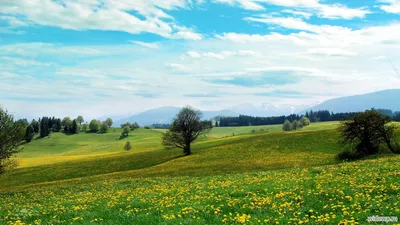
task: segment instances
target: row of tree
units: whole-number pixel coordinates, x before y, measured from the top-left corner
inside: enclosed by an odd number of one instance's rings
[[[78,116],[77,118],[72,120],[70,117],[65,117],[61,120],[60,118],[50,117],[43,117],[38,119],[38,121],[34,120],[30,123],[25,119],[18,120],[17,122],[21,130],[24,130],[24,134],[23,139],[27,142],[31,142],[37,133],[41,139],[42,138],[49,136],[51,132],[62,132],[69,135],[73,134],[77,134],[81,131],[87,132],[102,133],[107,133],[109,128],[112,126],[113,122],[111,118],[106,119],[105,121],[101,122],[97,120],[92,120],[89,125],[88,123],[83,124],[84,120],[82,116]]]
[[[286,120],[291,121],[300,120],[304,116],[308,118],[313,123],[317,122],[340,121],[344,121],[354,117],[354,116],[360,112],[335,113],[331,112],[327,110],[321,110],[315,111],[311,110],[302,115],[293,114],[286,116],[259,117],[240,115],[236,117],[222,117],[218,118],[220,122],[216,121],[215,126],[225,127],[236,126],[246,126],[269,125],[276,125],[285,123]],[[383,109],[376,109],[376,111],[391,118],[395,121],[400,121],[400,112],[392,112],[391,110]]]
[[[310,125],[310,119],[304,116],[299,120],[295,120],[291,122],[289,120],[285,120],[282,127],[283,131],[290,131],[297,130]]]
[[[240,126],[248,126],[269,125],[275,125],[282,124],[287,120],[292,121],[301,119],[300,118],[300,116],[296,114],[293,114],[288,116],[266,117],[257,117],[242,115],[240,115],[236,117],[223,117],[219,118],[219,124],[217,121],[216,125],[221,127]]]

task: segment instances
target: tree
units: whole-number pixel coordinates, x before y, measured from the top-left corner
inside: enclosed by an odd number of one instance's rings
[[[123,133],[122,131],[121,136],[123,138],[128,136],[130,131],[130,130],[129,126],[125,126],[123,129]]]
[[[191,143],[197,139],[201,135],[208,132],[212,129],[212,121],[201,121],[202,113],[188,106],[182,109],[177,115],[173,121],[169,129],[163,136],[163,144],[166,148],[170,148],[177,147],[183,149],[184,154],[189,155],[191,154]]]
[[[360,157],[364,156],[378,153],[381,144],[385,144],[393,153],[398,153],[398,149],[395,149],[394,145],[395,143],[394,132],[396,128],[393,124],[390,124],[390,117],[385,116],[373,109],[360,113],[356,114],[351,120],[343,122],[340,127],[340,130],[342,138],[342,142],[343,146],[349,146],[353,152],[355,150],[355,154]],[[398,146],[396,142],[396,146]]]
[[[54,123],[53,128],[54,132],[60,132],[62,127],[61,123],[61,119],[59,117],[57,120],[56,118],[55,125]]]
[[[84,123],[84,119],[80,114],[76,119],[76,121],[80,124],[78,125],[82,125],[83,121]]]
[[[296,130],[299,129],[298,125],[298,121],[296,120],[295,119],[292,123],[292,130]]]
[[[103,121],[101,124],[100,132],[103,133],[107,133],[110,126],[109,122],[106,120],[107,121]]]
[[[123,128],[127,126],[129,127],[132,125],[128,122],[124,123],[120,125],[122,129]]]
[[[129,126],[131,130],[132,131],[139,128],[139,126],[137,122],[135,122],[129,125]]]
[[[310,125],[310,121],[307,117],[303,116],[300,120],[300,121],[303,127],[304,126],[305,128],[305,126],[309,126]]]
[[[113,120],[111,118],[107,118],[106,121],[105,121],[109,128],[111,128],[112,124],[113,124]]]
[[[70,117],[64,117],[61,123],[62,126],[67,126],[71,127],[72,125],[72,119],[71,121]]]
[[[297,120],[296,123],[296,128],[299,129],[303,128],[303,123],[299,120]]]
[[[283,125],[283,131],[291,131],[292,129],[292,125],[290,121],[289,120],[285,120],[284,124]]]
[[[89,127],[87,123],[86,123],[82,125],[81,126],[81,130],[85,132],[88,131]]]
[[[91,132],[98,132],[100,129],[100,122],[94,119],[92,120],[91,121],[89,125],[89,128]]]
[[[218,127],[218,121],[215,121],[215,127]]]
[[[19,135],[20,125],[14,122],[14,119],[12,115],[8,114],[8,112],[4,110],[0,107],[0,173],[4,172],[7,166],[7,162],[10,157],[19,151],[19,147],[21,143],[21,140]]]
[[[70,133],[75,134],[77,134],[79,132],[78,123],[76,119],[75,118],[72,122],[72,127],[71,125]]]
[[[132,146],[130,141],[127,141],[124,146],[124,150],[128,151],[132,149]]]
[[[32,125],[28,125],[30,126],[27,126],[25,134],[25,140],[27,143],[31,142],[33,138],[35,133],[34,132],[34,127],[33,129]]]
[[[33,119],[31,123],[31,125],[33,129],[34,133],[38,134],[39,133],[40,125],[37,121]]]
[[[50,132],[50,130],[48,126],[48,117],[44,117],[41,119],[40,126],[40,137],[43,138],[47,136],[49,136]]]

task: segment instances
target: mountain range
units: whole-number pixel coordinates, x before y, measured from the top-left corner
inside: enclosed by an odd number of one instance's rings
[[[210,119],[217,116],[236,116],[240,115],[263,116],[275,116],[288,115],[293,113],[302,114],[307,111],[326,110],[333,112],[355,112],[362,111],[373,108],[388,109],[395,111],[400,111],[400,89],[391,89],[393,90],[388,90],[365,94],[332,99],[313,106],[302,105],[298,106],[286,105],[276,105],[269,103],[264,103],[259,105],[249,104],[244,104],[218,111],[203,111],[203,119]],[[113,126],[118,126],[126,122],[136,122],[141,126],[154,124],[158,123],[163,124],[169,124],[181,108],[172,106],[167,106],[153,109],[134,115],[123,117],[113,118],[115,121]]]

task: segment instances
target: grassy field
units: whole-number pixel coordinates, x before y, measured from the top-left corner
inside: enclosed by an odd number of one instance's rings
[[[71,136],[52,134],[50,138],[36,140],[26,145],[16,159],[20,161],[22,167],[0,176],[0,224],[87,224],[91,223],[108,224],[249,224],[269,223],[292,224],[328,224],[347,221],[351,224],[363,224],[369,215],[400,215],[398,211],[400,179],[400,157],[388,155],[384,157],[351,163],[343,163],[334,158],[340,150],[338,143],[337,123],[317,123],[296,132],[281,132],[281,126],[267,126],[216,128],[193,144],[193,155],[183,158],[181,149],[165,150],[161,145],[160,138],[163,130],[137,129],[125,140],[117,140],[122,129],[112,129],[108,134],[80,134]],[[128,152],[122,149],[127,139],[133,143],[133,149]]]

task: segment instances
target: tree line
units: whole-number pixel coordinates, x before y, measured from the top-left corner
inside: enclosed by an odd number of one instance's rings
[[[30,123],[25,119],[21,119],[16,121],[22,135],[23,139],[28,143],[32,141],[35,135],[38,135],[39,138],[43,138],[49,136],[53,132],[61,132],[67,135],[77,134],[80,132],[103,133],[107,133],[113,122],[111,118],[108,118],[104,121],[94,120],[96,119],[91,120],[89,124],[85,122],[82,116],[78,116],[77,118],[73,119],[69,117],[64,117],[61,121],[61,118],[49,117],[44,116],[37,120],[33,119]]]
[[[360,112],[353,112],[337,113],[331,112],[327,110],[320,110],[316,111],[310,110],[301,115],[297,114],[293,114],[286,116],[257,117],[244,115],[240,115],[235,117],[218,117],[219,121],[216,122],[216,126],[224,127],[241,126],[247,126],[270,125],[275,125],[284,124],[286,120],[291,121],[298,121],[304,116],[309,119],[311,123],[319,122],[340,121],[348,120],[358,114]],[[376,109],[376,111],[391,118],[395,121],[400,121],[400,112],[392,112],[391,110],[383,109]]]

